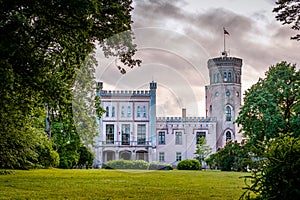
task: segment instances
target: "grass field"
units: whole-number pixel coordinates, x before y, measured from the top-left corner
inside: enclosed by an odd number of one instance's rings
[[[17,171],[12,175],[0,175],[0,199],[112,199],[169,199],[193,199],[208,200],[206,199],[221,200],[238,199],[242,193],[242,187],[244,187],[243,178],[238,178],[247,174],[243,173],[212,171],[181,171],[177,170],[169,171],[146,171],[138,170],[134,171],[102,170],[70,170],[50,169],[48,170],[39,170]]]

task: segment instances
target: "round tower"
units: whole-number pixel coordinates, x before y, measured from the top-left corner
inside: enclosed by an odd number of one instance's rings
[[[210,85],[205,87],[206,101],[206,113],[207,117],[212,117],[217,118],[217,131],[216,135],[217,147],[223,147],[226,143],[227,140],[234,140],[241,141],[241,134],[237,133],[239,132],[237,125],[233,123],[236,119],[241,105],[241,77],[242,59],[234,57],[228,57],[226,55],[222,57],[213,58],[208,60],[208,65],[210,81]]]

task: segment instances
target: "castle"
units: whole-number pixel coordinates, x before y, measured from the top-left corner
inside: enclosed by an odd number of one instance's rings
[[[208,146],[212,147],[212,152],[216,152],[217,148],[225,146],[227,140],[234,140],[241,141],[241,134],[239,134],[237,125],[233,123],[237,117],[241,104],[241,77],[242,59],[234,57],[228,57],[226,54],[221,57],[212,58],[208,60],[208,64],[210,84],[205,86],[206,112],[206,117],[186,117],[186,110],[182,108],[182,116],[178,117],[156,117],[156,96],[157,82],[150,82],[150,90],[144,91],[111,91],[103,90],[103,82],[96,83],[101,90],[97,93],[101,99],[101,105],[106,111],[99,121],[100,126],[99,135],[96,139],[96,145],[94,149],[96,154],[95,165],[101,165],[107,161],[120,159],[131,160],[144,160],[148,162],[154,161],[176,165],[180,160],[187,159],[191,159],[195,157],[196,145],[199,138],[204,137]]]

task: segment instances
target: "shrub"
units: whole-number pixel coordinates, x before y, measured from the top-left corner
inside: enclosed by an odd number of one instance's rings
[[[149,163],[143,160],[135,160],[137,161],[133,161],[132,168],[133,169],[144,169],[144,170],[148,169],[149,165]]]
[[[251,159],[250,152],[250,147],[246,144],[235,142],[230,141],[228,142],[227,142],[224,148],[219,148],[216,153],[210,155],[210,158],[206,159],[208,165],[212,168],[221,168],[221,171],[246,171],[248,167],[252,167],[253,164]]]
[[[157,162],[152,162],[151,164],[150,162],[149,169],[150,170],[173,170],[172,166],[169,164],[161,164]]]
[[[195,159],[186,159],[181,161],[180,161],[177,166],[177,169],[180,170],[201,170],[201,165],[199,161]]]
[[[217,154],[215,153],[213,154],[212,154],[207,158],[205,160],[206,164],[208,165],[210,169],[216,169],[218,168],[216,158],[217,160]]]
[[[150,164],[145,161],[141,160],[134,161],[128,160],[124,160],[120,159],[122,160],[116,160],[108,161],[104,166],[105,169],[148,169],[149,165]]]
[[[79,149],[79,159],[77,165],[78,166],[81,168],[85,166],[87,168],[88,168],[93,165],[94,157],[93,153],[92,152],[89,147],[83,146],[82,145]]]
[[[299,190],[300,180],[299,176],[300,172],[300,137],[295,138],[290,136],[286,136],[280,135],[280,137],[275,139],[270,142],[270,146],[268,147],[264,157],[260,158],[260,164],[258,170],[253,172],[252,176],[246,176],[245,179],[250,179],[252,184],[253,185],[247,185],[246,192],[242,195],[241,199],[250,199],[250,194],[254,192],[257,196],[256,195],[255,199],[300,199],[300,188]]]

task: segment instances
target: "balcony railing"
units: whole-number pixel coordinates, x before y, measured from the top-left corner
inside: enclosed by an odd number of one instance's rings
[[[150,146],[152,145],[151,141],[147,141],[144,139],[139,139],[136,141],[126,141],[128,140],[124,141],[100,141],[98,144],[98,146],[113,147],[127,147],[125,146],[134,147],[145,147]]]

